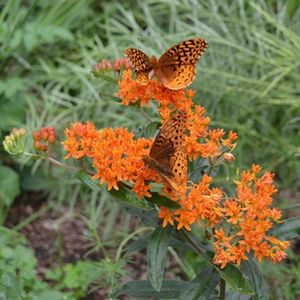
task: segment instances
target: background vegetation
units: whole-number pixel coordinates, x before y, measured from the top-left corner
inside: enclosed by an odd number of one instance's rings
[[[232,167],[247,168],[253,161],[277,174],[277,182],[281,192],[276,202],[283,209],[285,215],[296,214],[300,183],[300,35],[300,13],[298,0],[197,1],[193,0],[103,1],[81,0],[59,1],[9,0],[0,2],[0,136],[1,140],[13,127],[25,127],[28,133],[43,126],[55,126],[63,140],[63,129],[72,122],[91,120],[99,127],[125,126],[135,131],[146,120],[132,108],[125,108],[108,96],[115,92],[116,86],[92,76],[91,67],[100,60],[122,57],[125,48],[133,46],[142,49],[150,55],[159,55],[171,45],[187,38],[199,36],[208,39],[209,47],[198,66],[198,77],[191,87],[196,90],[199,103],[205,107],[215,126],[236,130],[239,135],[238,146],[235,151],[236,161]],[[62,299],[63,295],[79,300],[92,289],[100,294],[117,290],[119,282],[126,282],[127,261],[117,256],[127,235],[138,228],[138,222],[122,212],[122,208],[102,189],[92,191],[82,186],[73,174],[40,161],[13,160],[1,150],[0,157],[0,220],[2,225],[0,243],[0,299]],[[270,299],[296,299],[300,296],[299,246],[296,241],[288,262],[276,267],[266,264],[263,269],[270,283]],[[40,263],[43,250],[36,248],[38,234],[32,229],[43,216],[50,216],[54,245],[45,243],[47,248],[53,248],[53,263],[46,266]],[[65,241],[61,236],[66,222],[81,221],[78,230],[86,244],[78,258],[67,259]],[[193,257],[179,257],[173,252],[173,259],[182,266],[178,276],[193,277],[192,265],[198,264]],[[63,151],[58,147],[58,159],[64,157]],[[43,231],[44,225],[37,229]]]

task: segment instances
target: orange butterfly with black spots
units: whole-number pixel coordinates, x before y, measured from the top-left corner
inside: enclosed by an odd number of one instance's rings
[[[141,50],[134,48],[130,48],[126,49],[125,54],[133,65],[136,72],[136,79],[140,84],[144,85],[151,79],[155,77],[166,87],[172,90],[178,90],[189,86],[194,80],[196,76],[197,63],[207,48],[207,40],[200,38],[196,38],[194,39],[186,40],[172,47],[168,50],[158,59],[154,56],[150,58],[143,52]]]

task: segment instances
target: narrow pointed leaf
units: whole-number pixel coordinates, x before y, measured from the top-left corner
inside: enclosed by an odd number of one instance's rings
[[[168,247],[169,243],[170,235],[172,228],[171,226],[167,226],[165,229],[161,227],[156,228],[150,238],[148,242],[147,249],[147,256],[149,275],[149,280],[152,286],[155,290],[159,292],[161,288],[163,279],[164,271],[166,260]]]
[[[165,207],[173,209],[175,208],[179,208],[180,206],[178,203],[166,197],[159,194],[160,193],[153,192],[151,198],[147,198],[147,201],[157,204],[160,207]]]
[[[88,187],[93,190],[100,190],[100,187],[99,182],[98,182],[95,180],[83,170],[81,169],[77,172],[76,176],[80,181]]]
[[[284,221],[284,222],[277,225],[272,228],[268,233],[269,235],[273,235],[280,239],[284,240],[289,239],[295,238],[300,236],[300,221],[299,217],[294,217],[296,218],[291,218]]]
[[[249,278],[253,288],[254,288],[255,294],[253,297],[254,300],[267,300],[269,299],[268,294],[268,290],[267,285],[264,279],[261,269],[259,265],[252,257],[248,257],[248,260],[243,262],[241,265],[241,269]]]
[[[119,186],[119,190],[112,189],[109,193],[117,199],[130,205],[131,206],[139,208],[145,210],[150,210],[151,208],[146,201],[142,199],[138,199],[133,193],[121,186]]]
[[[149,281],[137,280],[138,281],[133,281],[126,283],[118,293],[119,296],[124,294],[128,296],[137,298],[138,299],[178,299],[179,294],[183,289],[188,287],[190,284],[189,282],[176,280],[167,280],[163,281],[160,291],[158,292],[154,289]]]
[[[253,288],[251,286],[249,282],[249,278],[243,273],[234,265],[233,264],[229,264],[223,269],[219,269],[219,272],[221,276],[226,282],[230,288],[243,294],[254,294]]]

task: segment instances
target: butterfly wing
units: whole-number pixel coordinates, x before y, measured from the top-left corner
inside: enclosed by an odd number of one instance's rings
[[[152,69],[149,57],[142,51],[138,49],[134,48],[129,48],[125,50],[125,56],[128,57],[134,68],[136,72],[136,79],[140,84],[145,85],[149,80],[149,73]]]
[[[184,41],[172,47],[161,56],[158,63],[158,67],[155,69],[155,73],[164,86],[168,88],[173,90],[177,90],[186,87],[192,83],[196,76],[196,65],[202,55],[205,51],[207,47],[207,41],[201,38],[197,38]]]
[[[164,123],[159,132],[154,142],[149,155],[152,158],[157,162],[156,168],[159,173],[165,177],[170,179],[171,178],[176,181],[181,181],[184,177],[186,180],[187,166],[187,157],[185,145],[185,133],[187,117],[186,113],[183,111],[178,111],[175,115]]]

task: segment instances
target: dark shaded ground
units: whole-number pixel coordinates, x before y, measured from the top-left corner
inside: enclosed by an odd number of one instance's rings
[[[90,243],[86,238],[87,227],[80,217],[80,210],[78,207],[76,212],[71,214],[66,213],[67,209],[59,211],[47,209],[47,204],[42,195],[31,193],[21,195],[11,208],[7,219],[6,226],[10,228],[18,224],[39,211],[45,209],[44,213],[22,228],[20,231],[27,238],[29,245],[34,251],[38,262],[37,269],[37,273],[40,278],[45,280],[44,274],[48,270],[60,265],[86,259],[98,261],[102,259],[103,255],[100,251],[87,256],[85,255],[90,249]],[[145,253],[138,253],[132,256],[126,267],[128,275],[123,279],[124,283],[132,280],[141,279],[147,279],[147,265]],[[167,264],[166,278],[170,279],[179,277],[184,279],[181,271],[174,259],[171,259]],[[84,300],[108,299],[106,289],[102,289],[94,292],[85,297]],[[132,223],[133,230],[138,224],[137,220],[133,218]],[[114,257],[115,249],[107,249],[111,253],[111,257]],[[118,299],[126,300],[131,298],[123,296]],[[120,225],[115,224],[116,228]]]

